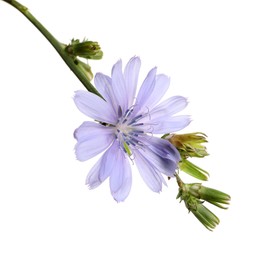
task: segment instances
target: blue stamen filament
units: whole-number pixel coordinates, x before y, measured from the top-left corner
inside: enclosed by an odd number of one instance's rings
[[[121,149],[130,157],[133,155],[133,150],[139,149],[144,147],[142,140],[149,132],[148,129],[152,126],[149,123],[137,122],[146,117],[150,115],[147,111],[147,113],[131,116],[134,110],[134,106],[128,108],[123,114],[121,106],[119,106],[117,111],[118,119],[117,124],[113,126],[114,130],[115,138],[119,141]]]

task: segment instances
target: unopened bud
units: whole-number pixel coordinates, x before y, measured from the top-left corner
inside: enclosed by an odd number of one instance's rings
[[[93,78],[93,74],[91,70],[91,67],[87,64],[77,59],[74,62],[87,77],[90,82]]]
[[[231,198],[229,195],[218,190],[210,188],[204,186],[200,183],[194,183],[190,184],[184,184],[185,186],[185,188],[184,188],[188,193],[196,198],[201,199],[210,203],[221,208],[226,209],[222,204],[226,204],[228,205]]]
[[[182,159],[179,163],[179,169],[184,172],[200,180],[207,181],[208,179],[209,173],[191,162],[190,161],[186,159]]]
[[[195,197],[189,194],[187,191],[180,189],[177,198],[181,198],[181,201],[184,200],[185,205],[189,211],[193,213],[196,218],[208,229],[211,231],[220,223],[219,218],[203,205],[203,201],[201,201]]]
[[[179,151],[182,157],[182,158],[195,157],[200,157],[200,158],[204,157],[208,155],[206,148],[206,147],[202,144],[207,142],[206,136],[204,133],[198,132],[194,132],[196,133],[184,134],[172,134],[164,136],[164,140],[165,139],[172,143]]]
[[[81,57],[87,59],[95,59],[97,60],[102,58],[103,57],[103,53],[98,43],[96,42],[84,40],[83,42],[79,42],[81,41],[77,39],[77,40],[72,39],[71,44],[67,45],[65,50],[66,50],[68,54],[72,55],[74,57]]]
[[[226,209],[226,207],[223,207],[222,204],[229,204],[230,199],[229,195],[220,191],[202,186],[202,183],[197,183],[187,184],[183,183],[178,174],[175,174],[176,178],[179,189],[176,199],[180,198],[180,202],[183,200],[187,209],[194,214],[194,215],[207,229],[211,230],[215,228],[219,223],[219,218],[203,205],[205,201],[215,205],[221,208]]]

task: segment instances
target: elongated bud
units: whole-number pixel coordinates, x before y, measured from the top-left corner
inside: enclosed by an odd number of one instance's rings
[[[77,39],[76,40],[72,39],[71,44],[68,45],[65,50],[66,50],[67,53],[75,57],[81,57],[87,59],[95,59],[97,60],[102,58],[103,57],[103,53],[98,43],[96,42],[84,40],[83,42],[79,42],[81,41]]]
[[[192,196],[187,192],[180,189],[177,198],[181,198],[181,201],[184,200],[185,205],[189,211],[193,213],[196,218],[208,229],[211,231],[220,223],[219,218],[203,205],[203,201],[201,201],[193,196]]]
[[[179,167],[181,171],[183,171],[188,174],[200,180],[207,181],[208,179],[209,173],[191,162],[190,161],[186,159],[182,159],[179,163]]]
[[[204,157],[208,155],[206,148],[206,147],[202,144],[207,142],[206,136],[204,133],[198,132],[194,132],[196,133],[184,134],[175,134],[165,135],[163,138],[167,140],[173,144],[179,151],[181,155],[182,158],[195,157],[200,157],[200,158]]]
[[[195,183],[191,184],[183,184],[185,185],[185,189],[188,193],[196,198],[201,199],[210,203],[214,205],[223,209],[225,209],[228,207],[225,207],[221,204],[225,204],[228,205],[231,198],[229,195],[218,190],[210,188],[204,186],[200,183]]]
[[[188,210],[193,213],[196,218],[208,229],[211,230],[215,228],[219,223],[219,218],[203,205],[205,201],[213,204],[221,208],[226,209],[222,204],[229,204],[230,199],[229,195],[220,191],[202,186],[202,183],[197,183],[187,184],[183,183],[178,174],[175,174],[176,178],[179,189],[176,199],[180,198],[181,202],[183,200]]]
[[[219,218],[207,208],[200,202],[198,200],[196,207],[197,208],[190,211],[195,215],[195,216],[205,227],[211,231],[217,226],[220,222]]]

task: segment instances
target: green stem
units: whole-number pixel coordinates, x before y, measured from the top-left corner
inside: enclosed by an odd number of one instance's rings
[[[102,97],[92,84],[90,82],[85,73],[81,71],[75,63],[72,57],[69,56],[65,51],[66,45],[63,44],[58,41],[41,23],[29,12],[27,7],[24,6],[16,1],[12,0],[3,0],[3,1],[8,3],[18,10],[19,11],[37,28],[50,43],[56,50],[61,57],[69,67],[72,71],[78,78],[89,92],[91,92],[101,97]]]
[[[177,172],[175,175],[178,186],[182,189],[183,189],[184,185],[183,181],[181,179],[178,174]]]

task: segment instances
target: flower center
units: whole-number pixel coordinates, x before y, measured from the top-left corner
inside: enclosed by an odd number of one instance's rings
[[[140,138],[145,135],[145,133],[142,129],[143,124],[145,123],[139,123],[137,122],[147,115],[143,115],[141,114],[133,117],[132,114],[134,108],[132,107],[126,110],[126,112],[122,116],[122,111],[120,106],[119,105],[118,114],[118,121],[115,127],[115,132],[116,138],[120,143],[121,148],[130,156],[132,155],[132,151],[133,149],[137,149],[143,146],[142,142]]]

